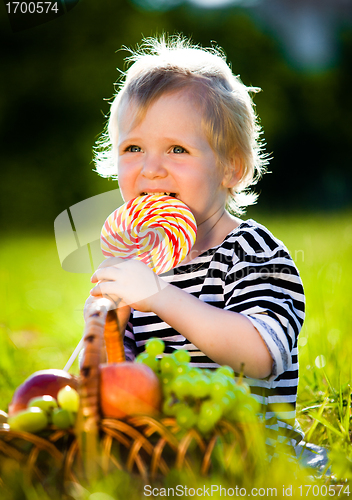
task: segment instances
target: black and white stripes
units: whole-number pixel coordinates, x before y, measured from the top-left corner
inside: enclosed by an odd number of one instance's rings
[[[228,235],[220,246],[209,250],[186,265],[182,265],[163,275],[163,279],[214,306],[246,315],[263,338],[273,358],[272,373],[268,378],[263,380],[247,379],[252,391],[262,403],[262,414],[267,424],[273,431],[273,444],[288,435],[293,439],[293,444],[300,439],[301,435],[293,431],[298,380],[298,361],[297,338],[303,323],[305,306],[303,287],[296,267],[284,245],[278,240],[264,227],[249,219]],[[219,366],[201,352],[185,338],[154,314],[132,311],[129,323],[126,330],[126,342],[138,352],[142,352],[146,341],[152,336],[162,338],[166,345],[166,352],[171,352],[175,349],[187,349],[191,355],[192,365],[203,368],[215,368]]]

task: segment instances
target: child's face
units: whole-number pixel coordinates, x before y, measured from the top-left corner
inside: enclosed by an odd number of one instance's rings
[[[207,140],[202,128],[202,115],[192,104],[187,93],[164,94],[150,105],[141,121],[134,125],[135,105],[127,101],[121,103],[118,119],[118,141],[117,145],[119,186],[125,201],[144,194],[157,193],[170,193],[188,205],[195,217],[198,224],[204,221],[225,205],[227,189],[223,174],[217,166],[217,157]]]

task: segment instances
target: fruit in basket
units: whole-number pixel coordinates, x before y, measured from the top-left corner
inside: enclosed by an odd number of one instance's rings
[[[147,342],[146,347],[146,353],[152,356],[156,356],[162,354],[164,351],[165,346],[164,342],[160,339],[156,338],[152,338]]]
[[[75,424],[76,416],[71,412],[65,409],[61,408],[55,408],[52,414],[52,421],[53,425],[61,429],[67,429]]]
[[[220,419],[224,418],[236,423],[241,422],[257,422],[257,414],[260,410],[260,404],[250,392],[250,388],[243,380],[241,375],[236,383],[234,371],[230,366],[222,366],[214,370],[202,369],[192,367],[190,354],[185,350],[177,350],[170,354],[164,354],[160,352],[160,339],[150,339],[146,344],[145,352],[140,353],[136,360],[154,368],[161,381],[164,400],[162,408],[164,415],[175,417],[178,425],[185,430],[195,427],[206,436],[210,434]]]
[[[40,408],[50,416],[53,410],[58,407],[58,405],[56,399],[51,396],[47,395],[45,395],[41,396],[35,397],[30,400],[29,401],[27,406],[30,407],[38,407]]]
[[[57,400],[61,408],[70,412],[77,413],[79,408],[79,394],[75,389],[68,385],[60,389],[57,395]]]
[[[150,367],[140,363],[130,362],[126,362],[106,364],[100,365],[100,400],[101,410],[104,417],[122,419],[128,416],[141,414],[154,416],[158,414],[160,410],[162,401],[162,394],[161,385],[159,379]]]
[[[56,399],[59,390],[67,385],[77,389],[78,385],[77,379],[65,371],[57,369],[50,369],[46,370],[37,371],[29,377],[16,389],[9,407],[9,417],[20,411],[26,409],[28,402],[33,398],[48,395]]]
[[[16,414],[9,416],[7,424],[8,423],[11,430],[27,432],[34,433],[38,432],[46,428],[48,424],[48,417],[45,411],[40,408],[36,407],[32,407],[16,412]]]

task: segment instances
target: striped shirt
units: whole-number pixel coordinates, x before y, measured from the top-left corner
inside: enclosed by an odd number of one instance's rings
[[[252,379],[247,377],[246,381],[251,387],[251,391],[261,403],[261,413],[270,432],[269,443],[274,446],[277,441],[289,440],[289,445],[295,445],[302,437],[300,431],[294,430],[295,414],[298,379],[298,361],[297,338],[303,323],[305,306],[303,286],[298,271],[285,246],[268,231],[265,227],[250,219],[240,224],[237,228],[230,232],[220,245],[212,248],[185,265],[181,265],[161,276],[167,281],[211,305],[246,315],[263,339],[273,359],[271,375],[265,379]],[[165,352],[171,352],[176,349],[187,349],[191,356],[191,364],[196,367],[205,368],[215,368],[219,366],[203,353],[199,349],[153,313],[146,313],[133,310],[126,329],[125,340],[126,348],[138,353],[143,351],[146,341],[151,337],[160,337],[166,344]]]

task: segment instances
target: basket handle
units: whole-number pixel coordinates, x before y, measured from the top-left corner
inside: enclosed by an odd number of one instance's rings
[[[116,309],[111,309],[106,313],[106,318],[104,332],[104,336],[106,352],[107,360],[108,363],[118,363],[122,362],[126,360],[125,355],[122,334],[120,328],[116,311]]]
[[[80,371],[81,405],[86,426],[89,428],[99,421],[99,365],[104,359],[104,354],[106,353],[108,363],[121,362],[125,360],[123,341],[121,336],[115,306],[112,310],[112,304],[110,300],[103,298],[93,303],[90,308],[86,322],[83,338],[84,348]],[[104,342],[105,343],[105,353],[104,351]]]
[[[83,337],[84,348],[80,372],[80,407],[76,427],[79,444],[88,480],[95,478],[97,473],[99,460],[98,443],[98,433],[100,417],[99,398],[99,365],[103,361],[104,349],[106,352],[108,363],[124,361],[125,357],[122,337],[120,331],[115,306],[109,299],[101,298],[94,302],[89,310]]]

